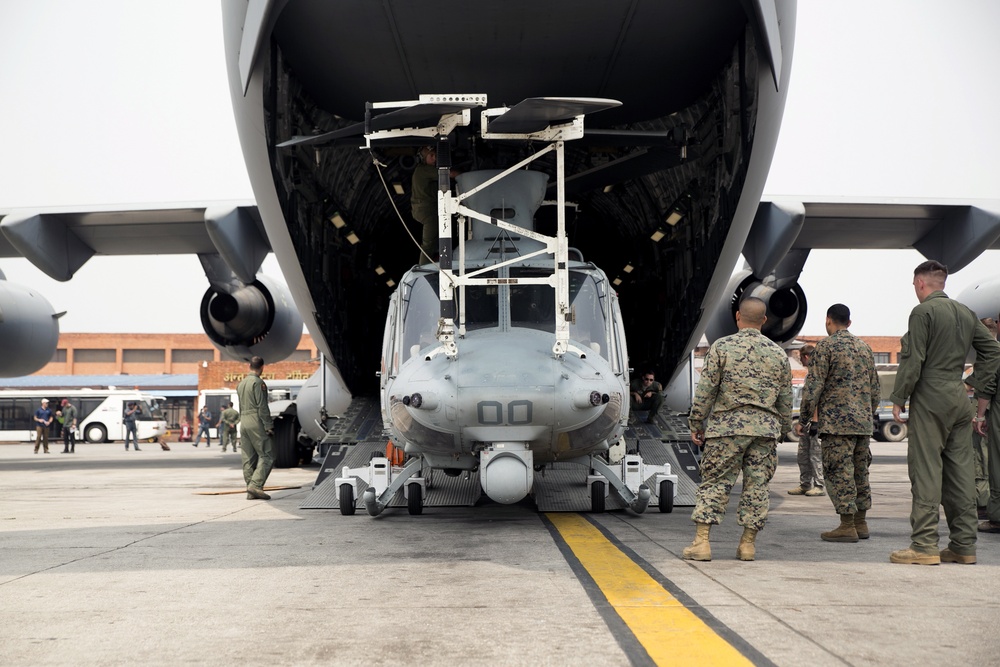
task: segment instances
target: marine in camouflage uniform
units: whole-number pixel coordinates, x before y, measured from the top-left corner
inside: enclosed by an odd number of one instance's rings
[[[836,303],[827,310],[826,327],[829,337],[819,342],[816,346],[804,387],[797,432],[809,430],[810,416],[817,412],[827,492],[842,522],[836,529],[820,534],[823,540],[833,542],[854,542],[870,537],[865,515],[871,507],[871,490],[869,481],[870,445],[874,416],[880,400],[880,385],[871,348],[848,331],[851,321],[848,306]]]
[[[745,527],[736,556],[743,560],[754,560],[754,536],[765,524],[769,508],[768,486],[777,464],[776,444],[779,438],[791,428],[792,391],[790,365],[786,354],[779,346],[763,336],[760,330],[765,321],[766,304],[758,298],[743,299],[737,317],[738,333],[717,340],[709,349],[689,417],[689,424],[693,441],[704,448],[701,464],[702,481],[698,488],[692,519],[697,525],[696,539],[684,552],[684,558],[692,560],[712,560],[708,541],[710,525],[722,522],[730,493],[741,471],[743,475],[743,489],[740,497],[738,523]]]
[[[967,307],[948,298],[943,291],[948,268],[936,261],[927,261],[915,268],[913,284],[919,303],[911,312],[907,332],[901,342],[900,362],[892,395],[894,417],[898,422],[904,405],[909,398],[909,422],[907,459],[912,495],[910,548],[891,552],[890,561],[894,563],[933,565],[943,562],[972,564],[976,561],[976,507],[973,454],[970,446],[973,414],[962,378],[967,353],[971,345],[976,353],[974,372],[964,380],[981,397],[996,394],[996,371],[1000,365],[1000,346],[985,327]],[[950,535],[948,547],[938,552],[939,506],[944,507]]]
[[[268,392],[265,384],[260,376],[265,362],[259,357],[254,355],[250,363],[250,371],[238,385],[237,392],[240,408],[240,419],[242,435],[242,455],[244,479],[247,485],[248,499],[258,499],[269,500],[270,496],[262,490],[273,467],[273,423],[267,401]]]
[[[786,492],[790,495],[803,495],[812,497],[824,495],[824,488],[822,454],[818,434],[813,427],[802,431],[799,435],[799,440],[797,450],[797,462],[800,473],[800,485]],[[799,352],[802,365],[807,368],[807,372],[814,354],[815,346],[811,345],[804,345]]]

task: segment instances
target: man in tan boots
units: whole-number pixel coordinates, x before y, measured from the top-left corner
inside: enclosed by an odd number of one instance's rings
[[[871,491],[868,472],[871,459],[870,444],[874,415],[880,401],[880,386],[872,351],[868,345],[847,330],[851,323],[849,307],[842,304],[835,304],[828,309],[825,324],[828,337],[817,344],[804,388],[799,420],[794,429],[799,435],[812,427],[809,416],[817,413],[827,491],[841,522],[834,530],[821,533],[821,540],[832,542],[854,542],[870,537],[865,515],[871,506]]]
[[[776,468],[778,439],[791,428],[791,370],[787,355],[778,345],[763,336],[761,329],[766,320],[766,304],[758,298],[748,297],[741,302],[736,317],[738,333],[716,340],[708,351],[689,418],[693,443],[705,447],[701,463],[702,481],[698,488],[692,519],[696,524],[696,538],[682,553],[686,560],[711,561],[709,533],[711,524],[719,524],[724,516],[732,488],[741,470],[743,474],[743,489],[740,497],[738,522],[744,529],[737,551],[739,560],[752,561],[755,557],[755,537],[765,524],[769,507],[768,486]]]

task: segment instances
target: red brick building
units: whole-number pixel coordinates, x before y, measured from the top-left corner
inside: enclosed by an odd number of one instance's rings
[[[199,373],[205,362],[221,362],[221,355],[205,334],[152,334],[64,333],[60,335],[57,351],[52,360],[34,375],[187,374]],[[307,362],[319,357],[310,335],[304,333],[296,350],[286,361]]]

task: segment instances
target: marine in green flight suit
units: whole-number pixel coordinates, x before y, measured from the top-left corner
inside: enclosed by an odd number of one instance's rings
[[[236,389],[240,405],[240,418],[242,437],[241,448],[244,478],[247,485],[248,499],[258,499],[269,500],[270,496],[263,491],[264,485],[272,469],[274,460],[272,440],[273,432],[273,423],[268,406],[266,385],[260,376],[265,363],[261,357],[255,355],[250,362],[249,372]]]
[[[995,394],[997,368],[1000,364],[1000,346],[987,329],[967,307],[949,298],[943,291],[947,275],[947,266],[932,260],[918,265],[914,272],[913,286],[920,303],[911,312],[907,331],[901,342],[900,362],[892,395],[894,417],[898,422],[904,405],[909,398],[909,441],[907,459],[912,495],[910,548],[891,552],[890,562],[931,565],[945,562],[972,564],[976,562],[977,520],[973,455],[970,445],[973,413],[962,378],[966,358],[970,345],[976,352],[974,372],[964,380],[982,397]],[[950,536],[948,547],[939,552],[937,528],[941,504],[945,510]]]
[[[233,452],[237,453],[237,425],[240,421],[240,414],[233,408],[233,404],[230,401],[227,408],[222,411],[218,426],[220,443],[222,448],[222,452],[226,452],[227,443],[231,443]]]

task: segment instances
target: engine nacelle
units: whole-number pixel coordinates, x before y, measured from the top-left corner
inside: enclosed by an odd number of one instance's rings
[[[791,341],[801,330],[805,322],[807,311],[807,305],[804,293],[799,285],[794,282],[778,288],[765,284],[748,271],[743,270],[733,275],[726,290],[733,296],[721,305],[713,315],[706,328],[706,336],[709,342],[736,332],[735,314],[742,298],[751,296],[763,300],[767,306],[767,320],[762,329],[762,333],[779,344]]]
[[[301,339],[303,324],[302,319],[292,300],[287,287],[270,277],[258,274],[256,282],[225,292],[211,286],[203,297],[200,312],[203,328],[214,345],[229,359],[249,361],[252,356],[260,356],[268,363],[278,362],[292,354]]]
[[[59,335],[58,317],[47,300],[37,292],[32,289],[0,280],[0,351],[0,377],[15,377],[29,375],[39,370],[52,360],[58,343]]]
[[[974,284],[964,290],[958,295],[957,300],[971,309],[979,319],[989,317],[995,320],[999,317],[1000,309],[1000,278],[994,278],[981,283]]]
[[[337,369],[328,362],[325,365],[325,380],[321,375],[324,371],[322,367],[315,372],[300,389],[296,399],[297,415],[301,432],[317,443],[325,438],[326,432],[322,426],[324,422],[321,409],[322,397],[325,389],[325,412],[328,417],[342,415],[351,404],[351,395]]]

